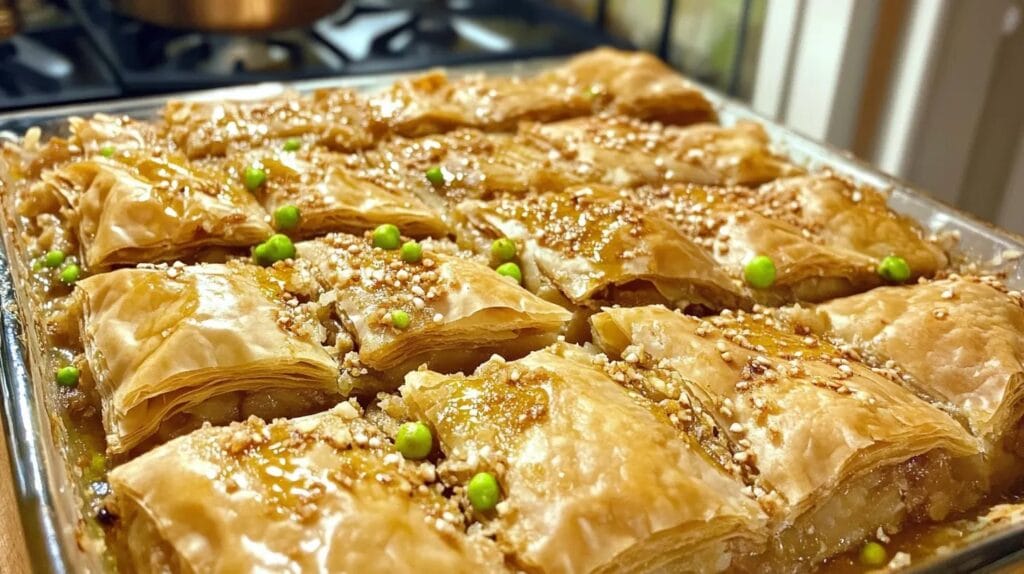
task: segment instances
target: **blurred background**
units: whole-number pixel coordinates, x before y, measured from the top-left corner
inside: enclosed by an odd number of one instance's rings
[[[1024,0],[169,0],[0,0],[0,114],[35,107],[131,97],[248,83],[411,70],[425,67],[564,55],[604,44],[651,50],[699,82],[750,103],[758,111],[808,135],[847,150],[949,202],[1024,234]]]

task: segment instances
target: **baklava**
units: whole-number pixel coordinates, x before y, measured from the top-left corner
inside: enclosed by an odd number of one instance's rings
[[[864,294],[835,300],[813,307],[787,310],[790,316],[809,330],[853,347],[878,369],[893,371],[903,384],[961,418],[973,434],[985,441],[996,481],[1004,485],[1020,480],[1019,465],[1024,452],[1021,447],[1021,434],[1024,424],[1024,311],[1019,290],[1010,292],[994,278],[956,277],[900,287],[879,288]]]
[[[246,572],[269,571],[314,572],[505,572],[500,554],[486,537],[467,535],[459,508],[439,493],[428,466],[403,460],[387,437],[361,417],[359,406],[344,401],[327,412],[288,421],[265,422],[254,417],[225,427],[205,428],[161,446],[111,471],[109,481],[117,496],[109,509],[120,517],[119,565],[135,572]]]
[[[431,424],[455,476],[456,493],[465,492],[475,473],[489,472],[498,478],[503,505],[480,519],[494,531],[497,541],[523,570],[561,573],[670,571],[677,572],[718,572],[737,567],[740,557],[759,550],[765,543],[764,516],[756,504],[742,493],[742,487],[694,446],[677,439],[674,428],[634,401],[612,378],[592,363],[592,357],[578,347],[562,344],[511,362],[495,358],[470,375],[449,376],[429,371],[410,372],[400,392],[412,411]]]
[[[641,371],[649,366],[677,372],[683,382],[674,385],[650,384],[650,378],[635,386],[651,401],[675,400],[694,416],[710,412],[709,422],[728,440],[733,473],[742,478],[768,511],[775,531],[768,559],[775,570],[806,569],[882,529],[898,530],[908,520],[941,520],[976,503],[986,488],[981,466],[981,445],[952,418],[865,365],[848,358],[825,341],[797,335],[762,313],[730,312],[703,320],[658,306],[610,309],[591,318],[595,343],[611,357],[625,361]]]
[[[70,489],[81,495],[80,547],[89,553],[108,549],[108,567],[137,572],[841,572],[903,567],[942,548],[928,536],[1020,495],[1024,316],[1020,294],[993,278],[957,274],[977,265],[888,207],[886,193],[789,159],[756,121],[719,122],[712,97],[650,55],[601,48],[529,77],[509,78],[428,71],[372,93],[340,88],[247,101],[172,101],[153,119],[93,115],[69,120],[67,133],[47,139],[35,128],[0,151],[0,183],[7,249],[39,400],[69,465]]]
[[[108,449],[114,453],[127,452],[155,436],[166,438],[211,422],[223,424],[252,415],[271,417],[307,414],[339,400],[338,366],[321,344],[325,335],[310,304],[300,304],[301,295],[287,291],[287,280],[257,266],[237,264],[177,265],[156,268],[123,269],[82,279],[74,292],[81,308],[81,336],[87,364],[100,396]]]
[[[424,363],[443,370],[471,369],[495,352],[514,358],[553,342],[570,314],[562,308],[539,298],[480,263],[470,259],[424,248],[415,262],[404,259],[399,251],[374,248],[371,238],[336,234],[298,245],[298,258],[312,263],[315,275],[327,294],[320,300],[331,303],[344,330],[334,346],[345,360],[347,390],[365,394],[396,387],[404,373]]]

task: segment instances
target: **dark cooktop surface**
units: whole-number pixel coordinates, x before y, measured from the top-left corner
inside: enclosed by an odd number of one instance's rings
[[[604,44],[623,45],[593,24],[548,5],[544,0],[354,0],[307,28],[247,35],[161,28],[113,12],[107,0],[66,0],[47,7],[47,16],[23,27],[21,34],[0,43],[0,110],[260,82],[399,71],[493,60],[565,55]]]

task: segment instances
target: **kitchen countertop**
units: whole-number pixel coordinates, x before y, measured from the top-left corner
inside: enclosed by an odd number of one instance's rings
[[[29,573],[27,554],[20,518],[13,487],[10,463],[4,433],[0,432],[0,572],[7,574],[25,574]]]

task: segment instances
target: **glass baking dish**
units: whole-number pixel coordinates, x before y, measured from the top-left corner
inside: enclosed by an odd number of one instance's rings
[[[10,261],[12,224],[5,211],[3,241],[0,247],[0,380],[4,425],[12,468],[14,487],[33,571],[54,573],[102,571],[99,558],[84,550],[85,541],[80,535],[79,497],[54,435],[60,431],[45,391],[49,379],[39,371],[39,315],[14,287],[22,280],[22,266]],[[981,270],[1001,271],[1012,289],[1024,289],[1024,239],[947,205],[879,171],[848,154],[811,140],[755,113],[745,105],[707,89],[704,94],[717,106],[724,125],[748,118],[762,123],[779,151],[810,168],[828,168],[861,183],[888,191],[891,208],[914,218],[932,233],[959,235],[958,253],[979,264]],[[290,90],[307,91],[324,87],[348,87],[369,91],[392,84],[399,75],[377,75],[306,81],[292,84],[264,84],[165,96],[29,110],[0,115],[0,140],[20,137],[29,127],[40,126],[44,137],[60,134],[65,118],[100,113],[152,118],[168,99],[224,100],[265,98]],[[954,552],[916,563],[905,572],[916,574],[973,572],[1004,573],[1024,569],[1024,522],[978,540]],[[556,58],[449,69],[451,76],[480,72],[491,74],[527,74],[560,63]]]

